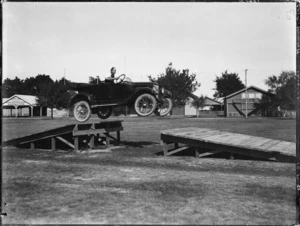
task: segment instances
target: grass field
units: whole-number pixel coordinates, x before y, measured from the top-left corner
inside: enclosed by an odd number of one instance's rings
[[[148,118],[124,118],[124,130],[121,134],[122,146],[109,152],[84,152],[78,153],[59,150],[55,151],[18,149],[13,147],[5,148],[2,155],[2,207],[7,216],[3,218],[3,223],[59,223],[154,224],[290,224],[296,223],[295,188],[295,164],[242,160],[234,160],[206,158],[198,159],[187,156],[160,157],[160,130],[193,126],[209,128],[295,142],[295,120],[251,118],[247,119],[209,119],[183,118],[175,119],[150,117]],[[76,122],[71,119],[3,119],[3,140],[4,140]]]

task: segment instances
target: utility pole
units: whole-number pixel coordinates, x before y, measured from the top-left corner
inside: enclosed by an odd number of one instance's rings
[[[248,69],[245,69],[245,87],[246,85],[245,94],[246,99],[245,104],[246,105],[245,112],[245,116],[247,119],[248,111],[247,106],[248,108],[247,103],[248,94],[247,91],[247,73]]]
[[[124,63],[125,75],[126,73],[126,55],[124,55]]]
[[[64,86],[65,84],[65,73],[66,71],[64,67],[64,69]]]

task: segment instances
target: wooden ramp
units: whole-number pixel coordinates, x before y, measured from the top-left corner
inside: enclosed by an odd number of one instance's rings
[[[88,144],[92,149],[95,144],[95,138],[99,138],[103,133],[106,139],[106,145],[110,145],[110,139],[120,142],[120,133],[123,129],[122,124],[122,120],[115,120],[113,121],[105,121],[97,123],[81,124],[72,124],[41,132],[9,140],[2,142],[2,147],[9,146],[16,146],[30,144],[30,148],[33,149],[35,148],[35,144],[40,143],[44,143],[51,142],[51,149],[55,150],[57,145],[56,143],[57,141],[61,142],[75,150],[78,150],[80,146],[80,138],[84,137],[85,141],[88,136]],[[117,138],[111,136],[110,132],[117,132]]]
[[[214,154],[220,152],[228,152],[232,154],[236,154],[284,162],[296,162],[296,143],[259,137],[235,133],[225,132],[210,129],[189,127],[190,128],[180,128],[161,131],[161,138],[163,145],[164,156],[168,156],[192,147],[195,149],[195,157],[202,157]],[[169,150],[170,144],[174,144],[174,150]],[[185,144],[180,148],[179,144]],[[203,151],[204,150],[210,150],[208,151]]]

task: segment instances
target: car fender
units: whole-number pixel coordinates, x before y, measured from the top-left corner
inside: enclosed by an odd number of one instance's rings
[[[77,102],[81,100],[83,100],[87,101],[90,105],[94,103],[95,103],[95,99],[91,94],[85,93],[80,93],[73,95],[70,100],[69,105],[69,107],[71,107]]]

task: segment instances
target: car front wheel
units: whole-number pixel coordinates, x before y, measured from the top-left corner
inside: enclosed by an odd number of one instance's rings
[[[156,108],[157,104],[157,102],[154,96],[150,94],[145,93],[137,97],[137,98],[134,104],[135,111],[136,111],[138,115],[143,116],[148,116],[152,114]]]
[[[73,112],[74,114],[75,119],[80,122],[84,122],[88,120],[90,118],[91,114],[91,109],[88,102],[86,101],[80,101],[75,103]]]
[[[168,98],[164,98],[161,103],[159,103],[157,108],[156,108],[154,112],[157,116],[161,116],[161,117],[165,116],[169,114],[173,107],[173,104],[172,99]]]

